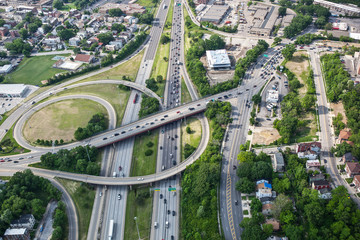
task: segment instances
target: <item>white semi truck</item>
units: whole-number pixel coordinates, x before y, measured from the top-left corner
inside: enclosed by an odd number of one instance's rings
[[[112,240],[113,234],[114,220],[110,220],[109,229],[108,236],[108,240]]]

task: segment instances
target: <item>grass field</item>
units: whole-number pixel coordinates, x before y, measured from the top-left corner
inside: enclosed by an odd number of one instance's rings
[[[181,84],[181,103],[187,103],[192,101],[190,94],[184,80],[183,79],[182,77]]]
[[[170,6],[168,6],[169,8],[166,20],[164,27],[164,30],[170,30],[172,26],[173,14],[174,0],[171,0]]]
[[[145,194],[149,193],[149,187],[141,188],[135,186],[133,191],[129,191],[127,201],[125,220],[125,227],[124,240],[131,240],[138,239],[138,235],[135,222],[133,217],[137,217],[137,222],[141,239],[150,239],[151,222],[152,208],[152,198],[150,197],[145,199],[143,202],[139,203],[136,199],[135,194],[139,195],[140,194]]]
[[[85,184],[85,183],[58,178],[57,180],[62,184],[70,195],[75,204],[78,217],[79,225],[79,240],[86,240],[90,221],[95,194],[95,190],[90,188],[89,185]]]
[[[31,151],[22,147],[17,143],[13,137],[13,127],[11,127],[3,138],[0,143],[2,150],[1,152],[0,150],[0,156],[10,155],[14,155],[24,153],[29,152]]]
[[[132,81],[134,81],[136,77],[142,59],[144,54],[144,50],[143,50],[135,56],[130,60],[125,62],[124,63],[105,72],[101,73],[98,74],[77,82],[75,84],[77,83],[90,81],[108,79],[112,79],[121,80],[123,76],[127,76],[131,78]]]
[[[130,176],[138,176],[147,175],[155,173],[156,167],[157,154],[158,144],[159,131],[158,129],[152,130],[150,136],[146,133],[142,134],[143,135],[136,136],[135,141],[133,153],[131,171]],[[153,150],[153,154],[149,156],[145,156],[145,151],[149,149]],[[151,141],[153,144],[152,148],[147,146],[147,145]]]
[[[51,60],[55,55],[50,55],[48,56],[40,56],[25,58],[16,69],[15,71],[7,75],[6,79],[5,79],[4,83],[16,83],[20,84],[21,83],[33,85],[41,85],[41,81],[49,78],[53,76],[57,73],[64,72],[63,70],[52,68],[52,65],[57,61]],[[69,56],[67,55],[60,55],[63,56]]]
[[[305,82],[309,74],[309,68],[310,64],[305,52],[301,51],[299,52],[295,52],[293,58],[287,62],[285,66],[292,72],[294,73],[302,85],[302,87],[298,89],[299,93],[299,94],[302,98],[306,93],[307,89]]]
[[[199,144],[201,139],[202,131],[200,120],[194,117],[189,117],[191,118],[186,119],[186,125],[184,120],[181,125],[181,161],[185,160],[184,157],[184,147],[186,143],[196,148],[197,148]],[[186,131],[186,127],[189,126],[191,130],[191,132],[189,135]]]
[[[164,57],[169,58],[170,48],[170,42],[166,44],[161,44],[159,41],[159,45],[155,57],[154,62],[150,78],[155,78],[155,80],[158,75],[162,75],[164,81],[167,77],[168,66],[168,62],[163,59]],[[163,83],[158,83],[159,88],[157,92],[156,93],[160,96],[164,96],[165,85],[166,81],[161,82]]]
[[[139,0],[135,2],[137,3],[135,4],[138,4],[147,8],[150,8],[155,6],[155,3],[151,0]]]
[[[38,111],[30,117],[24,126],[23,131],[24,137],[30,142],[34,142],[38,139],[51,140],[58,140],[62,139],[66,142],[70,142],[74,137],[74,133],[78,127],[85,127],[93,115],[97,113],[103,113],[108,119],[108,114],[104,106],[98,103],[84,99],[75,99],[71,100],[65,100],[49,105]]]
[[[123,117],[130,93],[130,91],[121,90],[114,84],[104,84],[102,85],[97,84],[91,85],[66,90],[56,96],[72,95],[75,94],[84,94],[96,96],[102,98],[110,103],[114,108],[116,112],[117,121],[115,126],[120,126]]]

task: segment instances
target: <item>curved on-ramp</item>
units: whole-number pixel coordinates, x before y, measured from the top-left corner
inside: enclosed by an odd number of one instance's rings
[[[35,106],[29,111],[22,115],[18,122],[16,124],[14,128],[14,137],[18,144],[25,148],[29,149],[33,151],[47,151],[51,148],[45,147],[36,147],[29,144],[24,138],[22,132],[24,125],[29,118],[37,111],[49,105],[60,101],[76,99],[87,99],[98,103],[104,106],[108,112],[109,118],[109,129],[114,129],[116,124],[116,113],[114,109],[110,103],[101,98],[95,96],[85,95],[70,95],[68,96],[64,96],[52,99],[48,101],[39,104]]]

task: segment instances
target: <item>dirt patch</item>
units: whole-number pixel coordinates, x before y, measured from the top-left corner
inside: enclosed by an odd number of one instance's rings
[[[74,100],[65,100],[49,105],[33,114],[26,123],[23,129],[24,136],[28,141],[34,143],[37,139],[52,140],[58,140],[62,139],[66,142],[70,142],[74,137],[75,130],[79,127],[85,127],[93,115],[97,113],[103,113],[106,117],[107,115],[106,109],[100,104],[92,101],[81,99]]]
[[[344,108],[342,102],[337,102],[339,103],[330,103],[330,106],[333,111],[333,113],[334,117],[338,115],[338,113],[341,113],[343,116],[343,120],[342,120],[346,125],[347,123],[347,117],[346,117]]]
[[[300,82],[304,86],[299,89],[299,94],[300,96],[304,96],[307,90],[307,88],[305,84],[305,81],[308,75],[309,62],[306,58],[301,55],[303,55],[307,56],[307,53],[303,51],[299,51],[301,52],[295,52],[293,57],[290,62],[289,60],[285,65],[291,72],[295,74],[297,78]]]
[[[255,128],[253,131],[252,145],[253,144],[261,144],[268,145],[272,143],[281,137],[276,129],[272,128]]]

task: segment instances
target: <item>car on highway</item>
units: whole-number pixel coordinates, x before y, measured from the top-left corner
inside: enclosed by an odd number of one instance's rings
[[[168,117],[168,115],[164,115],[164,118]]]
[[[0,162],[5,162],[5,160],[0,160]]]
[[[107,140],[107,137],[104,137],[103,140]]]
[[[167,210],[167,214],[170,214],[172,212],[169,210]]]
[[[125,134],[126,132],[127,131],[122,131],[121,134]]]
[[[136,180],[140,181],[144,180],[144,178],[139,178]]]
[[[176,214],[176,212],[174,211],[172,211],[172,216],[175,216]]]
[[[34,156],[29,156],[28,159],[32,159],[33,157]]]
[[[191,111],[196,109],[192,107],[187,109],[189,109]]]
[[[166,228],[169,228],[169,222],[167,220],[165,224]]]
[[[19,161],[14,161],[14,163],[19,163]]]
[[[21,157],[18,159],[21,160],[25,158]]]
[[[120,192],[117,196],[118,200],[121,200],[121,195]]]
[[[173,165],[176,165],[176,161],[174,159],[173,161]]]

